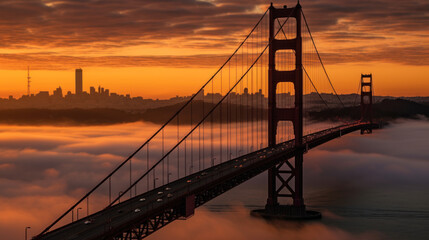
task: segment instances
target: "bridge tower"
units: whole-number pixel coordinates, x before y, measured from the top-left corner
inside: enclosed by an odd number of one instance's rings
[[[278,165],[273,167],[268,170],[268,196],[265,209],[252,212],[253,215],[261,216],[267,218],[291,218],[295,219],[318,218],[322,215],[313,211],[306,211],[303,196],[303,154],[305,150],[303,143],[303,79],[302,56],[301,15],[301,6],[298,1],[297,6],[290,8],[276,8],[271,4],[269,11],[269,44],[268,109],[268,143],[269,147],[273,147],[277,144],[276,139],[278,123],[282,121],[290,121],[293,125],[295,140],[295,147],[298,151],[292,164],[288,158]],[[291,83],[294,85],[295,97],[295,102],[293,107],[289,108],[278,108],[276,101],[276,88],[279,83]],[[276,39],[275,24],[278,18],[289,18],[296,18],[296,37],[293,39]],[[278,71],[275,64],[276,54],[277,50],[293,50],[295,53],[295,69],[288,71]],[[292,198],[292,205],[280,205],[279,198]]]
[[[373,97],[372,78],[372,74],[361,74],[361,121],[370,123],[368,128],[362,128],[361,130],[361,134],[370,133],[372,133],[372,109]]]

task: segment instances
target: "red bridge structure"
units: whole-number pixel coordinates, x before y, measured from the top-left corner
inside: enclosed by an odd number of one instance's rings
[[[33,239],[89,240],[104,239],[127,240],[143,239],[174,220],[187,218],[193,215],[196,208],[262,172],[268,171],[268,194],[266,208],[252,211],[252,215],[269,218],[303,219],[320,218],[320,213],[307,210],[303,196],[303,157],[305,153],[322,144],[352,132],[370,133],[379,125],[372,122],[371,112],[372,100],[372,75],[362,75],[360,84],[362,119],[355,121],[317,122],[308,118],[308,113],[328,109],[342,109],[347,105],[336,92],[318,51],[303,11],[299,3],[294,7],[275,8],[272,4],[264,13],[232,54],[198,91],[172,114],[158,130],[135,151],[43,231]],[[84,217],[77,219],[74,213],[81,208]]]

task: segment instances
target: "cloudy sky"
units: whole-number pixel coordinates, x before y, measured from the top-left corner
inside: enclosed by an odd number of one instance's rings
[[[32,91],[51,90],[60,85],[66,90],[73,90],[73,69],[80,67],[84,69],[84,87],[87,91],[89,86],[101,84],[118,92],[162,98],[191,93],[200,86],[233,51],[269,5],[269,1],[219,0],[114,0],[107,1],[95,0],[82,1],[76,0],[53,1],[49,0],[3,0],[0,4],[0,96],[14,95],[19,96],[26,92],[26,66],[31,65],[33,80]],[[396,1],[378,0],[342,0],[302,0],[302,5],[320,51],[336,86],[341,93],[355,93],[360,72],[373,72],[378,95],[428,95],[429,31],[429,3],[424,0]],[[274,1],[275,6],[294,5],[295,1]],[[184,82],[187,87],[180,88]]]

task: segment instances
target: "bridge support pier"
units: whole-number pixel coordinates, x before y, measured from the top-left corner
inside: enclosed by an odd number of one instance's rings
[[[267,203],[264,209],[252,211],[250,215],[271,219],[313,219],[322,217],[320,213],[313,211],[307,211],[304,203],[303,192],[303,155],[304,151],[303,136],[303,79],[302,56],[301,17],[301,7],[299,3],[294,8],[274,8],[272,4],[269,10],[269,16],[270,20],[269,25],[269,55],[268,98],[268,139],[269,147],[273,147],[277,145],[276,139],[278,122],[283,121],[289,121],[293,123],[295,139],[295,148],[297,152],[293,164],[287,158],[281,163],[268,170],[268,194]],[[278,108],[276,102],[277,84],[283,82],[288,82],[294,84],[295,96],[295,106],[291,108]],[[281,40],[276,38],[275,23],[280,18],[296,18],[296,38]],[[290,71],[281,71],[277,70],[275,65],[276,53],[279,50],[293,50],[295,53],[295,69]],[[291,198],[293,203],[290,205],[280,205],[278,198]],[[290,184],[293,179],[294,184],[293,188]]]

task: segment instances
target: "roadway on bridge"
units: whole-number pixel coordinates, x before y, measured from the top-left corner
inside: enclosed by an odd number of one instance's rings
[[[47,233],[36,239],[52,240],[50,239],[73,240],[84,240],[97,239],[109,232],[116,232],[114,230],[142,219],[147,219],[153,214],[162,211],[169,207],[181,202],[190,194],[196,194],[203,189],[218,183],[220,179],[224,179],[230,176],[242,174],[247,169],[251,169],[271,159],[280,159],[284,156],[292,156],[296,150],[293,140],[279,144],[273,148],[266,148],[220,164],[165,185],[141,195],[137,196],[118,204]],[[368,127],[368,123],[356,123],[329,129],[305,136],[304,143],[308,150],[321,144],[345,134]]]

